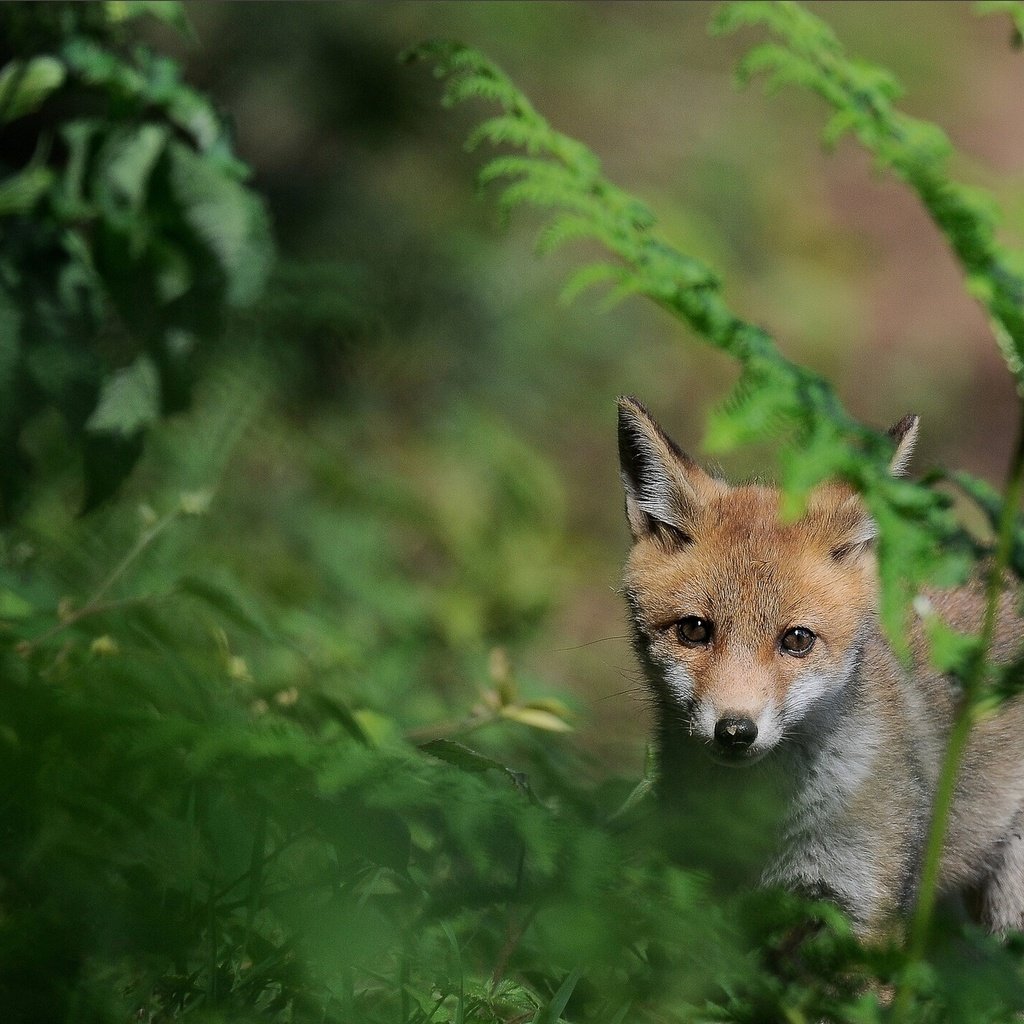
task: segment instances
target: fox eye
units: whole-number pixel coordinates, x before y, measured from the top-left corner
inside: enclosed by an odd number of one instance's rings
[[[787,654],[797,657],[803,657],[809,654],[815,643],[816,635],[813,631],[806,627],[799,626],[790,629],[781,636],[780,643],[781,649]]]
[[[677,625],[676,630],[679,640],[683,645],[692,647],[699,646],[705,646],[710,643],[714,632],[714,627],[711,621],[695,616],[683,618]]]

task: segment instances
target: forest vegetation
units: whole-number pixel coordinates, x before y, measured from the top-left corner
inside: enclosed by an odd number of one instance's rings
[[[13,1022],[441,1022],[1012,1021],[1024,1008],[1021,939],[994,940],[936,904],[928,877],[906,935],[863,947],[838,909],[756,889],[757,821],[730,837],[721,806],[700,823],[672,821],[653,801],[644,687],[629,647],[618,579],[627,544],[614,440],[615,395],[640,394],[678,438],[734,476],[778,479],[793,513],[815,482],[839,474],[862,491],[881,527],[882,615],[896,651],[918,587],[1024,572],[1022,387],[1024,376],[1023,4],[567,3],[180,4],[112,1],[0,5],[0,1019]],[[946,779],[973,718],[1020,688],[1020,664],[993,669],[985,636],[962,636],[933,623],[933,658],[965,688]],[[924,421],[915,480],[892,479],[883,427],[913,408]]]

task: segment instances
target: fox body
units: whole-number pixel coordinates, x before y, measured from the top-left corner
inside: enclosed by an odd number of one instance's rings
[[[625,590],[633,622],[634,646],[653,693],[661,787],[667,793],[738,783],[769,773],[783,792],[775,848],[762,881],[840,904],[864,936],[886,928],[913,904],[939,767],[958,698],[955,683],[929,667],[919,624],[910,638],[914,657],[908,670],[895,658],[879,627],[874,524],[855,491],[840,483],[823,484],[811,493],[803,518],[787,523],[780,520],[778,490],[760,486],[733,487],[703,471],[670,440],[640,403],[625,397],[619,403],[619,444],[628,520],[634,541],[625,570]],[[1024,929],[1024,703],[1013,701],[975,727],[959,778],[941,866],[943,891],[962,894],[970,910],[994,932]],[[965,588],[927,595],[935,613],[956,629],[978,631],[985,601],[977,588]],[[1010,660],[1023,630],[1009,594],[1003,598],[993,643],[997,660]],[[893,471],[900,472],[912,449],[917,420],[909,416],[890,432],[896,443]]]

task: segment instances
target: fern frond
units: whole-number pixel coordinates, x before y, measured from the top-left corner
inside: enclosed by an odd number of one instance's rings
[[[509,187],[528,182],[538,189],[548,191],[554,200],[563,197],[578,204],[594,197],[594,183],[588,179],[579,175],[577,171],[553,160],[534,157],[502,156],[490,160],[480,172],[480,180],[485,183],[504,177],[515,179]]]
[[[572,213],[579,219],[574,229],[577,238],[589,233],[626,261],[643,259],[635,245],[634,230],[653,224],[653,216],[645,206],[591,173],[591,164],[587,162],[583,171],[552,160],[529,156],[506,155],[492,159],[479,171],[478,180],[484,185],[503,178],[515,178],[500,194],[498,204],[503,217],[507,217],[516,206],[525,203],[540,208],[559,209]],[[588,221],[589,231],[583,229],[582,220]],[[694,279],[691,273],[686,280]]]
[[[478,182],[482,185],[486,185],[500,178],[514,178],[527,179],[535,175],[542,176],[548,167],[558,168],[546,160],[531,156],[508,155],[494,158],[487,162],[478,173]]]
[[[571,242],[588,239],[602,242],[607,247],[611,244],[611,240],[600,224],[596,224],[593,219],[580,215],[565,213],[558,216],[542,229],[538,236],[535,246],[538,255],[546,255]]]
[[[451,107],[470,99],[477,99],[504,104],[508,101],[507,83],[488,75],[473,73],[467,73],[451,79],[442,98],[443,105]]]
[[[765,76],[765,91],[770,95],[777,91],[783,86],[789,84],[811,85],[811,76],[806,66],[802,61],[794,60],[791,53],[782,46],[772,43],[764,43],[750,51],[738,62],[734,74],[739,85],[746,86],[758,74]]]
[[[540,208],[562,208],[593,216],[599,216],[592,197],[576,190],[561,191],[551,185],[560,177],[557,172],[550,174],[539,172],[512,183],[504,188],[498,200],[500,209],[506,213],[520,204],[528,204]]]
[[[949,503],[941,494],[891,478],[887,464],[892,445],[850,419],[825,379],[784,359],[767,333],[735,315],[722,298],[720,283],[707,267],[661,240],[644,208],[602,176],[595,158],[579,144],[553,131],[498,70],[481,56],[458,51],[464,84],[448,90],[447,97],[484,96],[498,101],[512,122],[479,135],[501,143],[514,139],[532,158],[492,165],[491,177],[513,177],[500,199],[505,208],[525,201],[556,211],[549,239],[588,235],[599,238],[622,265],[603,262],[587,266],[569,281],[568,298],[593,285],[612,283],[605,306],[633,294],[647,295],[741,364],[741,379],[729,403],[712,418],[709,441],[725,446],[782,435],[795,442],[782,454],[783,515],[800,515],[811,487],[826,476],[845,477],[863,493],[880,529],[878,549],[883,621],[894,649],[909,657],[904,608],[924,581],[946,586],[965,579],[978,545],[958,528]],[[835,111],[824,129],[827,144],[848,132],[915,190],[963,265],[969,288],[984,305],[1005,358],[1024,395],[1024,255],[1008,251],[997,240],[998,211],[989,195],[949,179],[946,168],[952,148],[941,129],[895,110],[900,85],[885,71],[848,58],[829,27],[791,0],[748,2],[729,4],[715,20],[715,31],[732,31],[744,25],[764,26],[774,38],[747,55],[737,71],[741,79],[763,74],[770,88],[796,83],[819,94]],[[1004,499],[980,492],[981,501],[995,523],[998,539],[987,588],[985,625],[963,679],[962,701],[936,788],[933,822],[924,851],[920,893],[910,932],[908,966],[894,1004],[897,1011],[916,995],[913,968],[923,964],[943,845],[960,760],[974,714],[992,694],[988,658],[1004,571],[1017,563],[1023,533],[1017,512],[1024,489],[1024,435],[1019,438]],[[571,975],[548,1008],[557,1017],[576,982]],[[1020,36],[1024,5],[994,2],[984,8],[1012,11]],[[935,642],[932,661],[941,668],[943,654]]]
[[[581,293],[589,289],[614,281],[620,281],[626,272],[623,267],[605,262],[599,262],[586,265],[572,274],[560,293],[560,299],[563,303],[568,304],[575,300]]]
[[[893,497],[911,485],[892,479],[887,470],[892,442],[852,420],[825,380],[782,357],[768,333],[736,315],[724,301],[720,279],[705,263],[676,249],[658,234],[652,211],[603,175],[598,158],[582,144],[554,130],[496,66],[481,55],[454,44],[433,44],[417,53],[433,60],[442,76],[452,75],[445,96],[456,102],[480,97],[500,104],[502,113],[483,122],[470,136],[471,146],[484,142],[521,151],[492,158],[479,175],[482,182],[506,181],[497,201],[503,213],[525,203],[552,213],[537,242],[543,253],[577,237],[597,240],[619,262],[590,263],[571,277],[560,297],[568,302],[590,288],[611,285],[602,305],[613,305],[632,295],[645,295],[690,327],[709,344],[738,359],[743,371],[733,399],[712,419],[708,445],[719,449],[781,435],[808,447],[814,458],[783,460],[781,482],[797,505],[814,482],[828,476],[843,476],[861,489],[878,519],[895,519],[894,535],[900,536],[899,571],[884,572],[883,617],[897,647],[906,644],[901,626],[907,595],[936,572],[936,550],[954,549],[955,526],[945,514],[940,496],[932,495],[911,513]],[[722,31],[746,24],[768,24],[785,37],[782,43],[765,44],[748,62],[749,73],[770,73],[781,83],[793,81],[822,92],[844,111],[829,127],[833,137],[842,129],[873,140],[890,164],[917,166],[925,154],[943,153],[946,139],[930,127],[901,122],[894,128],[891,101],[899,90],[891,78],[870,67],[846,62],[837,40],[821,23],[794,5],[753,2],[728,6],[716,22]],[[799,36],[800,48],[789,45],[792,34]]]
[[[983,15],[1003,13],[1008,15],[1013,22],[1015,34],[1012,44],[1019,48],[1024,44],[1024,0],[978,0],[976,7],[978,13]]]
[[[525,149],[531,155],[537,155],[546,151],[543,145],[543,135],[538,133],[537,126],[511,114],[504,114],[489,119],[481,123],[468,137],[465,146],[468,151],[475,151],[482,143],[487,142],[495,146],[505,144]]]
[[[728,32],[750,25],[766,28],[776,41],[761,44],[742,59],[736,73],[742,82],[763,73],[771,90],[783,84],[799,84],[818,94],[836,111],[825,127],[824,142],[831,146],[843,133],[852,133],[875,157],[879,165],[892,171],[914,189],[949,243],[963,268],[970,289],[986,308],[996,339],[1019,386],[1024,391],[1024,277],[1016,259],[996,238],[999,210],[990,194],[950,179],[946,168],[953,149],[946,135],[937,125],[899,112],[893,105],[901,90],[889,72],[847,56],[833,34],[816,16],[792,2],[754,2],[727,5],[713,21],[713,31]],[[1016,19],[1024,18],[1024,3],[996,2],[983,4],[984,11],[1005,11]]]
[[[658,301],[662,301],[662,296],[652,291],[652,286],[655,282],[648,276],[640,273],[631,273],[627,271],[622,273],[621,278],[615,286],[611,288],[601,301],[600,307],[603,311],[608,312],[619,305],[628,298],[639,295],[643,295]]]

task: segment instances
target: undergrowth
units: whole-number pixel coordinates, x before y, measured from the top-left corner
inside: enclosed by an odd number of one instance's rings
[[[741,841],[727,864],[718,847],[727,814],[703,826],[666,820],[650,806],[650,778],[600,777],[573,738],[574,713],[545,680],[523,677],[518,659],[555,597],[549,554],[564,529],[558,481],[517,438],[488,420],[466,424],[460,447],[422,442],[444,489],[390,461],[386,440],[369,440],[354,421],[289,420],[274,392],[286,360],[237,345],[202,364],[195,413],[179,423],[161,421],[197,367],[179,332],[212,338],[234,304],[254,299],[270,258],[261,209],[205,100],[181,86],[175,67],[140,51],[116,50],[111,27],[151,5],[115,3],[64,9],[63,22],[18,6],[27,41],[0,72],[0,112],[39,118],[40,138],[64,138],[86,184],[45,146],[17,167],[4,158],[0,210],[14,226],[0,251],[7,352],[36,344],[41,314],[59,312],[53,345],[86,353],[81,372],[62,390],[37,361],[16,364],[39,379],[18,417],[57,407],[69,426],[44,425],[5,486],[0,591],[0,1000],[5,1021],[225,1021],[521,1024],[734,1021],[1010,1020],[1024,1005],[1019,942],[998,943],[921,910],[914,944],[861,948],[839,911],[745,885],[756,873]],[[923,583],[962,580],[977,556],[993,557],[996,572],[1024,565],[1024,539],[1012,490],[1006,501],[965,476],[956,478],[998,527],[997,547],[962,530],[941,492],[888,477],[889,441],[852,420],[822,377],[783,358],[767,333],[732,312],[715,273],[659,235],[652,212],[607,179],[591,151],[551,128],[507,77],[481,54],[451,43],[421,48],[447,80],[446,102],[482,99],[500,107],[471,137],[501,147],[482,177],[503,183],[502,208],[531,203],[552,213],[538,240],[542,252],[578,239],[597,240],[613,258],[584,267],[566,292],[609,283],[612,300],[644,295],[740,362],[741,382],[708,433],[719,449],[772,435],[782,446],[778,472],[795,512],[815,481],[840,474],[862,489],[881,525],[885,620],[898,646],[906,599]],[[716,26],[765,25],[779,41],[754,51],[743,67],[815,89],[837,108],[830,135],[848,129],[918,191],[960,258],[1015,374],[1024,345],[1019,256],[1000,243],[993,205],[946,177],[942,135],[896,112],[891,78],[848,59],[821,21],[791,3],[727,6]],[[100,492],[85,470],[91,516],[77,519],[60,439],[86,446],[98,431],[134,442]],[[983,645],[936,630],[936,654],[967,683],[964,724],[995,684],[1012,691],[1016,675],[993,680]],[[105,114],[70,132],[60,89],[110,98]],[[31,267],[8,243],[46,241],[55,261],[24,297]],[[271,293],[245,324],[276,323],[281,298]],[[206,310],[200,324],[180,320],[188,293]],[[306,299],[288,307],[289,318],[322,316]],[[185,186],[175,167],[205,168]],[[186,357],[180,380],[167,356]]]

